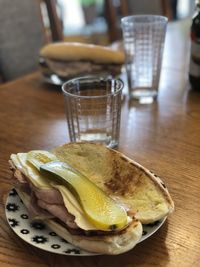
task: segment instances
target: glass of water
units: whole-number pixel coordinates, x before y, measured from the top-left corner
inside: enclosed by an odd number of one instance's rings
[[[72,142],[88,141],[92,142],[101,143],[111,148],[118,147],[120,127],[121,105],[121,95],[123,87],[123,82],[119,79],[115,79],[111,77],[91,76],[84,77],[80,77],[70,80],[63,84],[62,89],[65,98],[66,114],[68,125],[70,140]]]
[[[168,19],[166,17],[154,15],[134,15],[122,18],[123,41],[126,57],[126,68],[129,90],[129,94],[130,98],[139,100],[139,102],[144,103],[151,103],[157,98],[158,92],[160,74],[162,61],[163,49]]]

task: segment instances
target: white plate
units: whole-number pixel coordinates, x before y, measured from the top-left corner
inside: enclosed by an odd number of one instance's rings
[[[25,241],[34,246],[47,251],[65,255],[75,256],[88,256],[97,255],[97,254],[82,250],[74,246],[63,239],[54,232],[43,222],[35,221],[30,221],[27,210],[23,203],[19,197],[15,189],[12,189],[9,194],[6,203],[6,209],[5,209],[7,220],[10,226],[15,233],[21,238]],[[143,235],[140,241],[141,242],[148,238],[153,234],[161,227],[164,222],[166,218],[149,225],[143,225]]]

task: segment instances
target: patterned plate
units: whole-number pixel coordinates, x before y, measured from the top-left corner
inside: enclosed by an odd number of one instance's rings
[[[17,235],[30,244],[39,248],[47,251],[65,255],[75,256],[88,256],[97,255],[97,254],[85,251],[76,247],[69,243],[50,229],[45,223],[38,221],[30,221],[27,210],[24,205],[22,201],[18,195],[15,189],[12,189],[9,194],[7,200],[6,205],[6,209],[5,209],[7,220],[10,226]],[[143,235],[140,242],[145,240],[157,231],[161,227],[164,222],[166,218],[149,225],[143,225]]]

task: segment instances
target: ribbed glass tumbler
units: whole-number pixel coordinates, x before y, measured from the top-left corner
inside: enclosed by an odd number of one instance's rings
[[[157,98],[158,92],[160,74],[162,61],[163,49],[166,31],[167,22],[168,20],[166,17],[154,15],[135,15],[122,18],[122,22],[123,38],[124,46],[126,57],[126,69],[128,81],[129,90],[129,94],[130,98],[136,99],[143,103],[150,103]]]
[[[69,131],[70,141],[74,142],[87,141],[100,143],[112,148],[117,146],[119,141],[121,106],[121,95],[123,87],[123,82],[119,79],[115,79],[107,77],[93,76],[89,76],[87,77],[81,77],[70,80],[64,84],[62,88],[65,99],[66,113]]]

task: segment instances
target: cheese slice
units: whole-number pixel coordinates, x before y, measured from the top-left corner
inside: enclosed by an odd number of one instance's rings
[[[33,184],[35,186],[41,188],[48,188],[52,187],[50,186],[48,181],[45,177],[41,176],[38,170],[30,164],[27,160],[27,153],[18,153],[17,156],[17,158],[20,163],[22,167],[22,173],[24,169],[24,174],[28,177]]]
[[[11,154],[11,156],[10,157],[16,168],[23,172],[23,168],[19,160],[18,159],[17,155],[15,154]]]
[[[63,198],[64,203],[67,208],[69,212],[70,213],[75,216],[75,221],[78,226],[82,229],[87,230],[100,230],[90,222],[89,222],[85,216],[83,211],[80,205],[73,195],[68,189],[61,185],[51,185],[54,187],[58,189],[61,194]]]
[[[51,188],[53,187],[57,189],[61,194],[63,198],[64,204],[67,209],[71,214],[75,216],[75,221],[78,226],[79,227],[84,230],[99,230],[99,229],[89,222],[85,216],[79,203],[68,189],[61,185],[55,184],[51,182],[46,178],[41,175],[37,169],[30,164],[27,160],[27,153],[19,153],[17,154],[18,155],[14,154],[11,155],[11,159],[15,166],[25,175],[30,179],[31,183],[36,187],[40,189]]]

